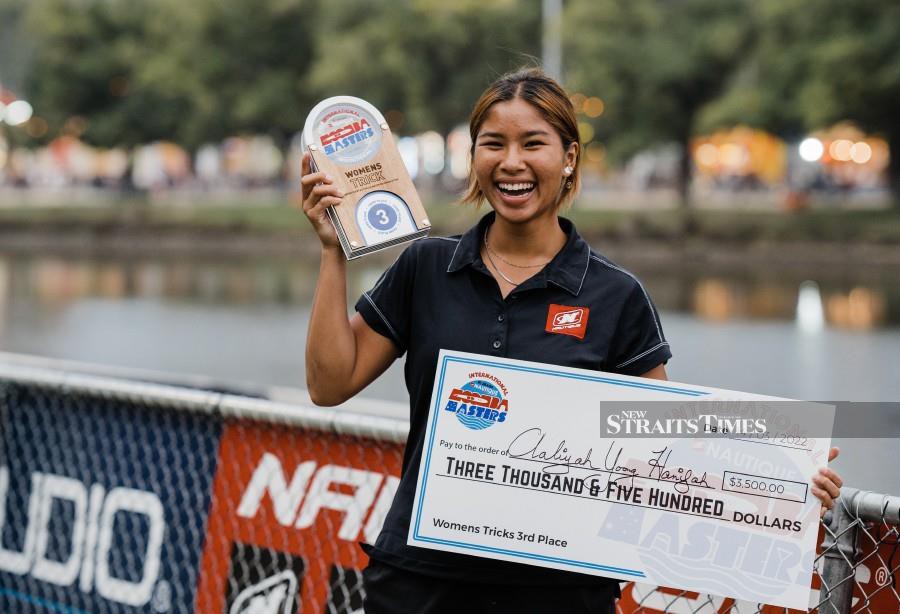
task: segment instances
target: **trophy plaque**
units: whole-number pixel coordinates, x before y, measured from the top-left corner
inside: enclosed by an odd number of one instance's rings
[[[326,172],[344,195],[341,203],[326,210],[339,238],[345,256],[349,260],[426,236],[430,228],[430,222],[400,155],[389,126],[380,112],[366,101],[349,95],[327,98],[315,106],[307,117],[301,139],[302,145],[310,153],[312,170]]]

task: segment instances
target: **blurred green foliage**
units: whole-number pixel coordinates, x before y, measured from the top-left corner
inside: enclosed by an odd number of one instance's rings
[[[69,0],[0,0],[3,41],[0,52],[6,55],[11,22],[21,24],[28,36],[14,29],[17,40],[30,50],[24,91],[50,127],[44,140],[54,137],[72,116],[84,118],[82,138],[96,145],[128,145],[160,139],[176,140],[190,149],[235,133],[269,133],[282,142],[300,129],[306,113],[318,99],[335,94],[359,94],[386,112],[396,131],[407,133],[433,129],[445,133],[464,120],[483,86],[508,69],[538,62],[541,39],[541,2],[534,0]],[[789,138],[845,119],[887,139],[892,149],[890,176],[895,195],[900,193],[900,43],[900,3],[886,0],[566,0],[563,15],[564,75],[567,88],[604,99],[606,113],[590,121],[615,162],[653,144],[676,141],[685,149],[692,135],[743,122]],[[682,166],[682,195],[687,201],[689,163],[685,155]],[[0,71],[12,62],[4,56]]]
[[[600,96],[606,103],[607,113],[596,123],[602,139],[609,142],[609,150],[614,159],[623,159],[652,144],[667,141],[677,142],[682,150],[679,185],[682,201],[687,202],[690,167],[688,144],[695,131],[698,116],[705,106],[715,100],[750,49],[753,30],[749,16],[752,0],[631,0],[627,2],[597,2],[593,0],[570,0],[566,24],[569,85],[590,95]]]
[[[155,0],[33,0],[27,5],[25,23],[33,39],[35,54],[27,93],[50,125],[49,135],[56,134],[71,115],[86,119],[85,141],[100,145],[129,145],[167,138],[192,148],[239,133],[269,133],[282,142],[300,129],[308,111],[319,99],[336,94],[361,95],[385,111],[396,110],[392,119],[402,131],[436,129],[445,132],[466,118],[468,106],[495,76],[533,59],[539,45],[540,4],[500,0],[443,4],[432,0]]]
[[[690,136],[742,123],[792,139],[842,120],[852,121],[868,132],[885,137],[891,149],[889,176],[894,195],[900,205],[900,119],[900,5],[894,0],[652,0],[611,1],[569,0],[567,13],[569,85],[607,100],[607,112],[593,123],[613,159],[621,161],[638,150],[667,140],[680,143],[684,155]],[[687,201],[688,157],[682,156],[682,198]]]

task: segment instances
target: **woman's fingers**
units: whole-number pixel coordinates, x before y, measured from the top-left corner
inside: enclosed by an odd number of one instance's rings
[[[301,160],[301,178],[307,175],[311,172],[311,162],[310,164],[311,157],[310,153],[307,151],[302,154]]]
[[[832,482],[840,489],[843,485],[843,481],[839,474],[830,468],[825,467],[819,469],[819,474],[827,478]]]
[[[840,495],[840,488],[830,479],[821,474],[817,474],[812,478],[813,483],[821,490],[826,492],[831,499],[837,499]]]
[[[832,461],[836,458],[837,458],[841,450],[837,447],[832,447],[829,452],[828,461]]]
[[[323,201],[327,199],[327,204],[324,206],[332,206],[340,203],[343,196],[343,194],[336,186],[324,184],[320,184],[311,189],[310,197],[304,201],[304,209],[308,211],[317,206]]]
[[[831,509],[834,505],[834,499],[825,491],[813,485],[810,490],[813,495],[821,501],[822,505],[826,509]]]
[[[338,204],[343,196],[343,192],[335,185],[321,183],[310,188],[309,195],[303,200],[303,207],[305,211],[309,211],[319,203],[323,198],[330,198],[328,206]]]
[[[312,172],[311,155],[305,151],[301,159],[301,180],[302,208],[304,213],[310,221],[323,246],[328,247],[338,246],[337,236],[326,215],[326,208],[340,204],[344,193],[335,185],[332,177],[323,172]]]
[[[341,202],[341,199],[333,196],[326,196],[319,200],[317,204],[306,211],[307,214],[310,218],[319,219],[325,214],[325,210],[329,207],[337,205]]]
[[[320,197],[329,196],[333,196],[341,199],[344,195],[338,186],[331,184],[322,183],[313,187],[311,193]]]
[[[301,187],[302,197],[304,201],[309,198],[315,186],[321,184],[331,184],[331,178],[322,172],[321,172],[307,174],[301,178]]]
[[[333,179],[330,176],[323,172],[306,172],[301,176],[301,187],[303,199],[308,198],[314,186],[318,184],[329,184],[333,183]],[[308,171],[308,165],[305,169]]]

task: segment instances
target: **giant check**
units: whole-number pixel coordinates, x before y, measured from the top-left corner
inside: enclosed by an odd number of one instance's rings
[[[826,463],[833,421],[833,407],[750,394],[442,350],[439,360],[408,539],[411,545],[678,588],[795,608],[808,607],[821,503],[810,493],[809,478]]]

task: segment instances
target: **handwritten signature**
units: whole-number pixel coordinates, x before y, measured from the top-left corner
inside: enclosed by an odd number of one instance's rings
[[[555,474],[567,474],[573,468],[587,469],[598,472],[593,477],[606,474],[609,483],[619,483],[625,481],[633,486],[635,477],[673,483],[676,491],[680,493],[687,493],[692,486],[708,488],[707,473],[696,475],[692,469],[681,467],[668,468],[672,451],[666,446],[661,449],[651,451],[651,455],[645,463],[649,468],[646,475],[641,475],[638,468],[621,462],[624,446],[616,446],[616,440],[611,441],[604,455],[602,464],[596,466],[592,459],[593,447],[579,453],[569,450],[566,439],[562,439],[554,444],[554,439],[537,426],[525,430],[514,437],[506,451],[506,455],[511,458],[531,460],[543,463],[542,471]]]

